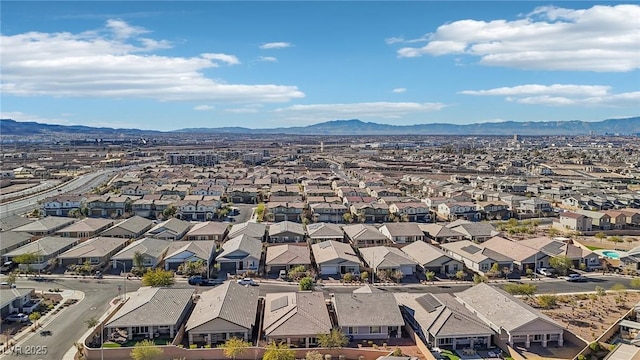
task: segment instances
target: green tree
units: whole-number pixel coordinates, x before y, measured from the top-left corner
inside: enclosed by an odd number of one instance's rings
[[[85,323],[89,329],[93,328],[99,324],[99,322],[97,318],[95,317],[91,317],[85,321]]]
[[[20,254],[12,258],[14,263],[18,264],[22,264],[26,265],[33,264],[37,262],[39,257],[36,252],[31,252],[27,253]]]
[[[289,270],[288,275],[289,278],[294,281],[297,281],[303,277],[307,276],[307,270],[305,266],[304,265],[301,265],[294,267]]]
[[[322,360],[324,359],[323,355],[316,351],[308,351],[305,356],[305,360]]]
[[[594,237],[600,240],[601,244],[603,240],[607,238],[607,235],[603,232],[599,232],[595,234]]]
[[[363,271],[360,275],[360,279],[364,282],[368,282],[369,274],[367,271]]]
[[[313,283],[313,279],[312,278],[307,276],[307,277],[302,278],[299,283],[299,289],[302,291],[312,290],[314,285]]]
[[[255,210],[256,217],[256,221],[261,222],[264,220],[265,206],[265,204],[261,202],[261,203],[258,204]]]
[[[202,275],[207,273],[207,267],[204,260],[200,260],[194,261],[189,261],[185,262],[179,266],[179,270],[181,270],[184,275],[188,276],[197,275]]]
[[[166,220],[172,217],[176,214],[177,210],[177,208],[173,206],[169,206],[163,210],[162,213],[162,214]]]
[[[549,263],[553,268],[557,270],[560,275],[566,275],[567,271],[573,266],[573,262],[572,261],[569,257],[562,255],[561,256],[557,256],[553,257],[550,259]]]
[[[137,251],[135,251],[132,259],[133,267],[138,268],[139,268],[143,267],[144,257],[141,252]]]
[[[143,340],[136,343],[134,347],[131,351],[130,355],[133,360],[160,360],[163,353],[163,350],[155,345],[155,343],[151,340]]]
[[[431,271],[427,271],[426,270],[425,275],[426,280],[433,283],[435,278],[435,272]]]
[[[537,299],[538,304],[541,308],[546,309],[554,308],[557,302],[557,297],[554,295],[539,295]]]
[[[219,347],[224,349],[224,355],[228,358],[235,359],[239,355],[245,352],[251,345],[250,343],[244,340],[237,337],[233,337],[229,339],[224,343],[219,346]]]
[[[266,346],[266,350],[263,356],[262,360],[295,360],[295,351],[289,348],[289,346],[285,343],[278,343],[272,342]]]
[[[525,295],[530,296],[534,294],[537,290],[537,286],[535,285],[529,284],[525,284],[509,283],[504,285],[504,290],[509,293],[513,295]]]
[[[29,320],[37,324],[37,321],[41,318],[41,314],[38,312],[32,312],[29,316]]]
[[[6,279],[7,283],[8,283],[11,285],[15,284],[16,282],[17,275],[15,271],[13,271],[8,274],[7,273]]]
[[[613,242],[615,244],[624,242],[623,238],[620,236],[619,236],[615,235],[617,236],[612,236],[607,240]]]
[[[474,274],[473,279],[473,281],[476,285],[477,284],[489,281],[487,280],[489,279],[485,276],[482,276],[478,274]]]
[[[606,290],[601,286],[596,286],[595,289],[596,293],[598,296],[602,296],[606,295]]]
[[[633,289],[640,290],[640,277],[635,277],[630,281],[630,285]]]
[[[352,223],[353,221],[353,216],[352,214],[347,212],[343,214],[343,221],[346,223]]]
[[[346,335],[337,328],[333,328],[329,333],[325,334],[319,334],[317,337],[319,346],[325,348],[339,348],[343,347],[347,345],[349,341]]]
[[[353,274],[349,273],[347,273],[343,275],[342,279],[344,283],[349,283],[353,282],[354,279]]]
[[[156,287],[165,286],[169,286],[173,285],[175,281],[173,272],[161,269],[160,267],[155,269],[147,272],[143,275],[142,282],[145,286],[151,286]]]
[[[462,270],[460,270],[455,273],[455,275],[456,279],[460,281],[464,280],[467,274]]]

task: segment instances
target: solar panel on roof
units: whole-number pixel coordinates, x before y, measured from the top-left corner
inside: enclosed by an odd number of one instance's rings
[[[319,247],[322,249],[324,249],[331,246],[331,243],[329,242],[323,242],[319,244]]]
[[[542,252],[547,253],[558,254],[562,251],[560,251],[561,244],[560,246],[556,243],[550,243],[546,245],[541,249]]]
[[[271,311],[275,311],[285,307],[288,305],[288,296],[282,296],[271,301]]]
[[[439,307],[443,305],[435,298],[430,294],[427,294],[420,297],[416,298],[416,302],[425,309],[429,313],[434,311]]]
[[[481,251],[481,249],[473,245],[467,245],[469,246],[462,247],[461,250],[465,251],[471,254],[474,254],[480,251]]]

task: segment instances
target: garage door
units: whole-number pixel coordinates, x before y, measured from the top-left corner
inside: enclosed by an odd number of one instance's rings
[[[273,265],[275,266],[271,266],[269,272],[273,274],[280,274],[278,273],[282,270],[285,270],[286,272],[286,265]]]
[[[321,275],[334,275],[338,273],[338,266],[333,265],[329,265],[327,266],[321,266]]]
[[[404,275],[413,275],[413,274],[415,271],[415,267],[413,266],[401,266],[401,270]]]

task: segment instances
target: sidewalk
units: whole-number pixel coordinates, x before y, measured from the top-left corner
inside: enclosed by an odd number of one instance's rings
[[[114,301],[119,298],[114,298],[110,300],[110,306],[108,310],[100,316],[98,324],[101,324],[107,316],[109,316],[120,303],[120,301]],[[77,350],[73,344],[61,359],[62,360],[74,360]],[[89,328],[81,337],[81,338],[77,340],[78,343],[82,343],[84,345],[86,339],[96,328]],[[131,294],[129,291],[126,296],[127,300]]]
[[[38,325],[36,331],[32,331],[34,325],[30,325],[10,339],[14,346],[19,345],[37,333],[37,329],[42,328],[46,326],[65,311],[64,304],[67,300],[75,299],[79,302],[83,300],[85,295],[83,292],[75,290],[66,290],[59,293],[62,297],[62,300],[54,309],[37,321]],[[57,309],[58,313],[55,313]]]

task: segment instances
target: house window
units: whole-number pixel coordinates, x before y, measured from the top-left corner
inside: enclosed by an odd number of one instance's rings
[[[369,333],[372,334],[380,334],[381,332],[381,327],[379,326],[371,326],[369,329]]]
[[[357,334],[358,332],[358,328],[356,327],[348,327],[347,330],[347,334]]]
[[[535,334],[534,337],[534,341],[542,341],[543,339],[543,335],[541,334]]]

